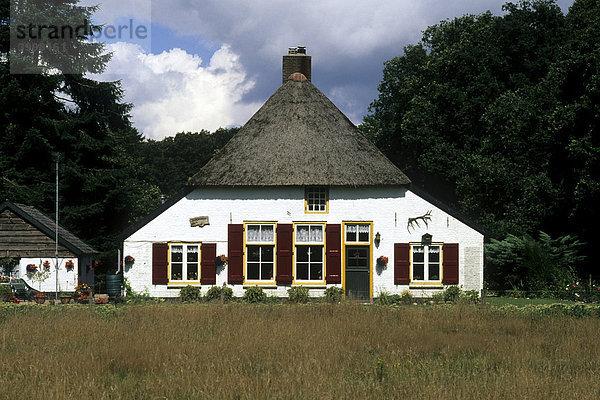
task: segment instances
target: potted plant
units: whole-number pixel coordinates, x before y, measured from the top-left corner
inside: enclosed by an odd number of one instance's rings
[[[42,292],[39,292],[34,295],[34,299],[37,304],[44,304],[45,300],[46,302],[47,297],[46,293]]]
[[[135,261],[134,257],[133,257],[129,255],[125,257],[124,261],[126,265],[130,265],[134,263]]]
[[[10,277],[8,276],[0,276],[0,283],[9,283],[10,281]]]
[[[74,268],[74,264],[72,260],[70,259],[65,263],[65,267],[67,271],[72,271]]]
[[[59,294],[59,298],[61,302],[61,304],[68,304],[70,301],[72,297],[72,294],[67,292],[62,292]]]
[[[100,297],[94,300],[95,302],[95,304],[100,305],[108,304],[108,299]]]
[[[79,283],[75,288],[75,294],[74,296],[76,301],[84,304],[88,302],[90,294],[91,289],[90,288],[86,283]]]
[[[383,256],[378,257],[376,261],[378,267],[383,268],[381,269],[386,269],[389,261],[388,257],[381,255]]]
[[[37,265],[33,264],[28,264],[26,267],[26,269],[27,273],[31,274],[36,272],[37,270]]]

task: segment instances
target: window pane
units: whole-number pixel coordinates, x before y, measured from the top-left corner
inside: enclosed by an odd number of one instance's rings
[[[424,264],[414,264],[413,262],[413,280],[424,280]]]
[[[439,246],[429,246],[428,255],[429,259],[428,257],[429,262],[439,263],[440,259],[440,250]]]
[[[297,263],[296,266],[296,279],[301,280],[308,280],[309,275],[308,272],[308,263]]]
[[[310,227],[310,241],[313,242],[323,242],[323,227],[318,225],[313,225],[311,226]]]
[[[253,245],[255,246],[247,246],[247,260],[250,261],[260,261],[260,246]]]
[[[321,280],[322,278],[322,264],[318,264],[311,263],[310,266],[310,279],[313,280]]]
[[[182,262],[183,260],[183,246],[178,245],[180,246],[171,246],[171,261],[174,262]]]
[[[346,241],[351,242],[356,242],[357,240],[357,226],[355,225],[346,225]]]
[[[361,242],[367,242],[369,241],[369,237],[370,229],[369,225],[359,225],[359,236],[358,240]]]
[[[413,263],[424,263],[424,247],[422,246],[415,246],[414,245],[412,254],[413,258],[412,259]]]
[[[268,280],[272,279],[273,275],[273,263],[262,263],[261,266],[261,279],[264,280]]]
[[[308,254],[308,252],[309,246],[297,246],[296,249],[296,256],[297,261],[301,262],[305,262],[309,261]]]
[[[187,249],[187,261],[190,262],[198,262],[198,246],[188,246]]]
[[[262,225],[261,228],[261,242],[273,242],[274,240],[274,229],[273,225]]]
[[[247,279],[250,280],[258,280],[259,278],[259,263],[249,263],[251,262],[247,263]]]
[[[187,280],[197,280],[198,278],[198,264],[187,264]]]
[[[430,263],[429,266],[429,280],[438,280],[440,279],[439,272],[439,264],[435,263],[435,264]]]
[[[310,261],[313,262],[321,262],[323,259],[323,246],[310,246]]]
[[[296,242],[308,242],[309,240],[309,226],[305,225],[297,225],[296,228]]]
[[[260,240],[260,225],[247,225],[246,230],[247,228],[247,241],[250,242],[259,242]]]
[[[182,269],[183,265],[180,263],[171,263],[171,280],[182,280]]]
[[[265,262],[266,261],[274,262],[274,257],[273,253],[274,246],[261,246],[260,245],[262,254],[261,255],[261,261]]]

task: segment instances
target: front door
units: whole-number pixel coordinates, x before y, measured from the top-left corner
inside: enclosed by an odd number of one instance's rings
[[[345,253],[345,293],[347,298],[354,299],[360,299],[365,300],[370,298],[370,246],[346,246]]]

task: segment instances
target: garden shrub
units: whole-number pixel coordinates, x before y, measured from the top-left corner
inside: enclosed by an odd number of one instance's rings
[[[309,289],[303,286],[293,286],[295,287],[291,287],[288,291],[289,301],[295,303],[307,303],[309,300]]]
[[[9,295],[12,295],[12,290],[10,286],[8,285],[0,285],[0,301],[11,301],[8,299],[12,296]]]
[[[461,289],[457,286],[450,286],[442,293],[444,293],[443,297],[445,302],[449,302],[454,303],[458,301],[461,295]]]
[[[488,261],[488,279],[499,289],[504,289],[508,287],[518,288],[527,291],[540,291],[549,288],[564,288],[568,284],[576,281],[575,271],[578,265],[586,258],[580,254],[580,250],[584,244],[575,237],[568,235],[553,239],[546,233],[540,232],[537,239],[529,235],[518,237],[510,234],[502,241],[494,239],[485,247]]]
[[[192,302],[197,301],[201,299],[201,292],[200,288],[195,286],[189,285],[186,286],[180,290],[179,297],[181,301],[186,302]]]
[[[386,291],[381,291],[379,294],[378,298],[376,299],[376,303],[382,305],[389,305],[394,304],[393,300],[390,293]]]
[[[331,303],[340,303],[343,297],[344,292],[342,288],[334,286],[332,286],[327,288],[324,292],[324,297],[326,302]]]
[[[221,287],[222,286],[213,286],[206,292],[205,299],[208,301],[220,301],[222,298],[224,302],[230,302],[233,298],[233,289],[225,286]]]
[[[409,290],[405,290],[401,293],[400,298],[400,302],[403,304],[412,304],[414,301],[414,297],[410,291]]]
[[[266,294],[263,290],[263,289],[257,286],[252,286],[254,287],[249,287],[245,292],[243,296],[243,300],[249,303],[256,303],[265,302],[267,298]]]

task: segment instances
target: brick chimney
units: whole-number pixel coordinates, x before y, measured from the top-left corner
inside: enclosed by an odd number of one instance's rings
[[[282,77],[282,83],[285,83],[292,74],[297,72],[301,73],[306,77],[308,81],[311,81],[311,57],[306,54],[306,46],[297,46],[299,47],[289,48],[288,54],[283,56]]]

